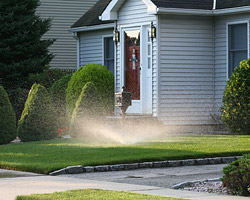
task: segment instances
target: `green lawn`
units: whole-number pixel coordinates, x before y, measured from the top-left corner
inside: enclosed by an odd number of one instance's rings
[[[38,194],[26,196],[19,196],[15,199],[18,200],[56,200],[60,199],[67,200],[182,200],[184,199],[177,198],[165,197],[149,195],[133,193],[129,192],[119,192],[115,191],[97,190],[89,189],[87,190],[76,190],[64,192],[58,192],[51,194]]]
[[[96,145],[89,145],[73,139],[66,139],[35,142],[31,142],[16,144],[0,145],[0,168],[10,169],[34,172],[47,174],[52,171],[74,165],[81,165],[86,166],[93,165],[116,164],[149,161],[154,161],[176,159],[183,159],[222,156],[241,155],[245,153],[250,153],[250,136],[241,136],[233,135],[231,136],[187,136],[166,138],[158,141],[155,141],[133,145],[110,144]]]

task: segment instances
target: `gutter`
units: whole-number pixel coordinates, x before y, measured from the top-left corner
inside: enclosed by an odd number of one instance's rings
[[[241,13],[250,12],[250,6],[245,6],[241,7],[232,8],[208,10],[196,9],[188,9],[170,8],[161,8],[163,7],[157,8],[157,14],[168,14],[185,15],[191,15],[208,16],[219,16],[231,14],[237,14]]]
[[[76,32],[82,32],[95,30],[106,29],[110,28],[114,28],[115,24],[113,23],[110,23],[106,24],[96,25],[88,26],[73,28],[69,29],[68,31],[73,33]]]

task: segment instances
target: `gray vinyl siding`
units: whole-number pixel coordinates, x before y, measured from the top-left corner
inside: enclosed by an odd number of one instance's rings
[[[104,56],[103,47],[103,37],[106,36],[111,36],[112,38],[113,30],[114,29],[105,29],[107,30],[102,30],[83,32],[79,33],[80,43],[80,66],[84,66],[87,64],[103,64],[103,54]]]
[[[156,16],[154,15],[148,15],[147,12],[147,8],[143,1],[139,0],[127,0],[124,4],[120,10],[118,14],[118,28],[125,26],[138,26],[142,25],[146,23],[149,24],[152,22],[156,23]],[[158,104],[157,95],[158,88],[157,87],[157,49],[156,40],[154,40],[153,44],[152,65],[152,82],[153,80],[152,87],[152,93],[153,97],[152,101],[153,105],[152,111],[154,116],[157,116],[157,108]],[[120,91],[122,86],[121,83],[121,47],[119,42],[117,46],[116,57],[116,92]]]
[[[209,17],[174,16],[166,15],[164,16],[160,16],[159,21],[160,32],[159,49],[160,62],[159,65],[159,117],[166,125],[190,125],[209,124],[213,123],[211,115],[214,110],[214,56],[213,23],[213,19]]]
[[[234,15],[228,16],[216,17],[215,30],[215,95],[215,105],[216,113],[220,115],[220,109],[222,105],[222,101],[224,90],[226,85],[227,77],[227,70],[228,66],[227,55],[228,50],[227,47],[227,24],[230,23],[235,23],[239,22],[240,23],[245,22],[250,20],[250,14],[243,14],[239,15]]]
[[[77,63],[77,50],[76,46],[77,42],[72,36],[72,34],[68,31],[73,24],[75,22],[91,7],[98,1],[96,0],[90,0],[86,1],[78,0],[40,0],[41,4],[38,8],[37,12],[41,17],[46,18],[52,18],[52,25],[51,30],[46,33],[43,38],[45,39],[47,38],[56,39],[56,42],[49,48],[51,52],[55,55],[54,59],[51,61],[50,66],[55,68],[70,69],[76,69]]]

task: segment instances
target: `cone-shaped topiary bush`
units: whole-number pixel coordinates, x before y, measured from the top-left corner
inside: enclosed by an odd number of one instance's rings
[[[68,86],[68,82],[70,81],[72,75],[68,75],[64,76],[55,82],[50,89],[49,92],[50,95],[53,103],[55,107],[57,114],[59,123],[59,127],[62,129],[68,126],[69,126],[68,118],[66,116],[66,90]]]
[[[56,138],[57,134],[58,134],[57,129],[58,131],[57,115],[56,113],[50,97],[45,87],[39,84],[34,84],[31,89],[25,104],[25,107],[22,113],[22,115],[18,123],[18,134],[19,138],[23,141],[33,141],[46,140]]]
[[[242,61],[239,67],[236,68],[230,79],[227,83],[227,85],[224,92],[222,112],[222,119],[232,133],[245,134],[250,134],[250,65],[250,59],[247,61]]]
[[[17,134],[16,123],[16,117],[12,106],[9,100],[8,96],[6,92],[2,86],[0,86],[0,128],[1,126],[0,133],[0,144],[5,144],[9,143],[16,138]]]
[[[75,107],[76,102],[78,99],[81,93],[83,86],[88,82],[92,82],[96,87],[101,99],[101,105],[104,109],[107,115],[112,113],[114,109],[114,77],[112,73],[105,66],[96,64],[89,64],[84,67],[79,68],[79,70],[73,74],[73,75],[68,85],[67,91],[66,94],[66,104],[67,114],[70,119]]]
[[[89,82],[85,84],[85,85],[82,89],[82,91],[76,103],[76,106],[73,112],[71,122],[70,129],[70,133],[72,137],[80,137],[88,135],[90,130],[91,130],[91,126],[93,126],[94,121],[98,118],[102,116],[102,108],[100,105],[100,99],[97,90],[95,86],[92,82]]]

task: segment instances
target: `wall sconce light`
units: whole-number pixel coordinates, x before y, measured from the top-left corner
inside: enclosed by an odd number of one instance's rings
[[[156,38],[156,28],[153,23],[152,21],[151,23],[151,28],[150,32],[151,30],[151,35],[150,36],[152,40],[155,38]]]
[[[113,33],[113,41],[115,42],[116,46],[117,44],[120,40],[120,33],[117,28],[118,27],[116,27]]]

